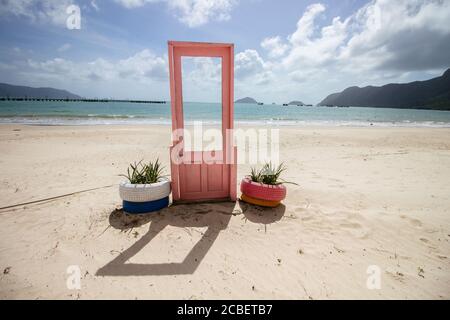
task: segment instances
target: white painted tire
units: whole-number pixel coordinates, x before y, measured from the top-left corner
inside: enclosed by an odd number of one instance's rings
[[[145,202],[158,200],[169,196],[171,189],[171,184],[168,179],[162,178],[159,182],[150,184],[132,184],[128,182],[130,181],[122,182],[119,186],[119,193],[122,200],[132,202]]]

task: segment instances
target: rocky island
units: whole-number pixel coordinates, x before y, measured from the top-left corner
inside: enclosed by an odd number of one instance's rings
[[[341,92],[331,94],[318,104],[322,106],[348,106],[369,107],[392,108],[417,109],[450,110],[450,68],[442,76],[423,81],[417,81],[401,84],[387,84],[379,87],[375,86],[368,86],[361,88],[356,86],[350,87]]]
[[[246,98],[242,98],[235,101],[235,103],[242,103],[253,104],[257,104],[258,102],[254,99],[250,97],[244,97]]]

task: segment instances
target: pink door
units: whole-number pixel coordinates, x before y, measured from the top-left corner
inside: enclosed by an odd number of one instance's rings
[[[233,145],[232,135],[233,123],[234,71],[234,44],[184,42],[168,41],[169,56],[170,85],[172,120],[172,129],[171,164],[172,196],[174,202],[181,201],[236,200],[236,149]],[[193,151],[185,150],[183,132],[184,127],[181,62],[181,56],[192,57],[216,57],[221,58],[222,68],[222,150],[204,151]]]

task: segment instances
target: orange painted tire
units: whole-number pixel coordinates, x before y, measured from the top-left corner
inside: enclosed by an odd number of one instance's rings
[[[275,185],[269,185],[261,183],[253,182],[249,177],[245,177],[241,182],[240,189],[243,194],[252,198],[271,201],[280,201],[286,198],[286,188],[283,184]]]
[[[258,199],[247,196],[244,194],[241,195],[241,200],[243,200],[245,202],[256,205],[266,207],[275,207],[279,205],[280,203],[280,201],[271,201]]]

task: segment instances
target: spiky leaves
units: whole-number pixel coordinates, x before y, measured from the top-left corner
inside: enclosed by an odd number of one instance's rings
[[[297,184],[293,182],[288,182],[280,178],[281,174],[287,169],[283,162],[277,166],[273,165],[271,162],[267,162],[259,171],[255,168],[251,168],[251,172],[250,177],[252,181],[266,184],[271,185],[276,185],[284,183],[288,183]]]
[[[138,163],[134,162],[127,168],[127,175],[121,175],[128,179],[131,184],[149,184],[158,182],[161,178],[165,176],[163,174],[164,168],[157,158],[155,162],[150,161],[148,164],[143,164],[141,159]]]

